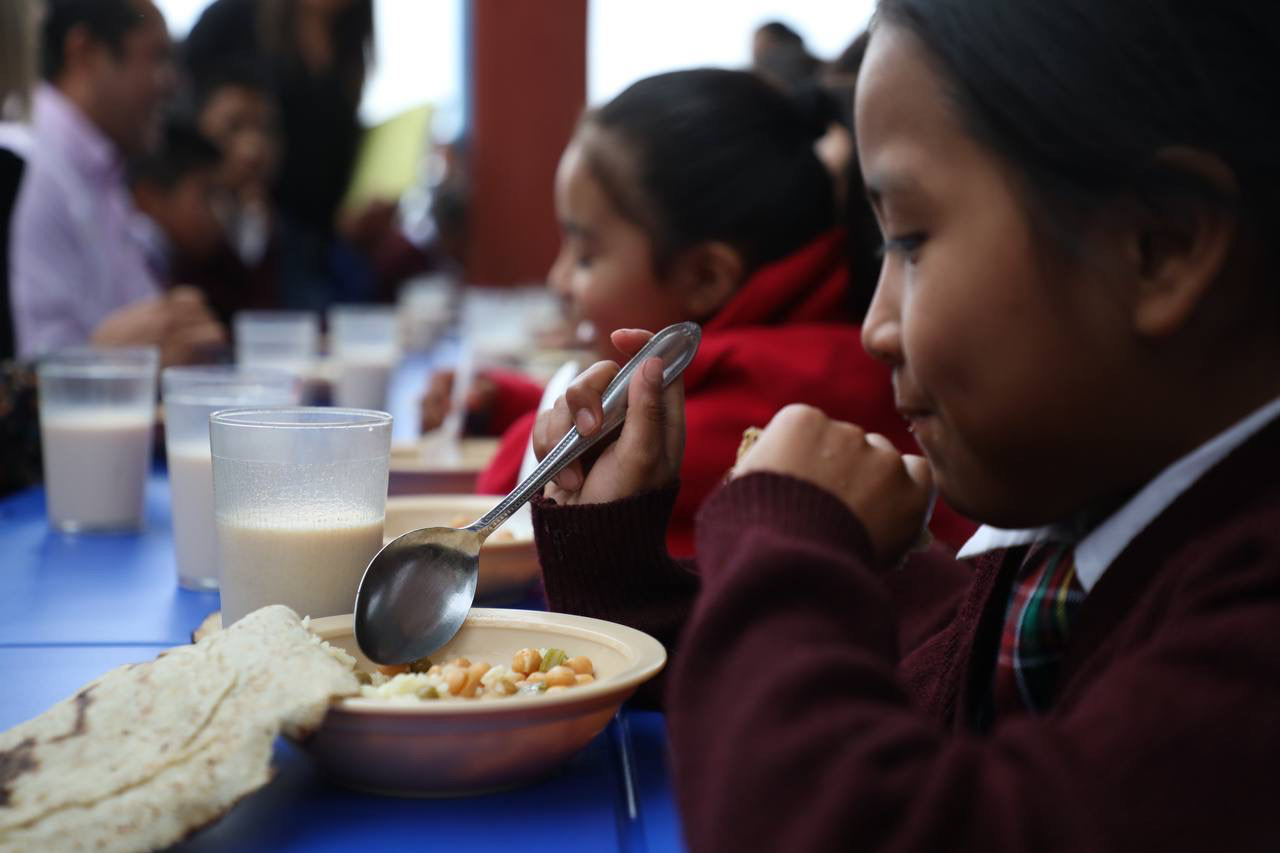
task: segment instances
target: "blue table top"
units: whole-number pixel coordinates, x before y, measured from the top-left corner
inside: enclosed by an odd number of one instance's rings
[[[230,850],[330,851],[366,848],[381,851],[437,849],[523,851],[664,851],[684,849],[669,780],[665,726],[661,713],[628,710],[619,715],[588,747],[543,781],[512,791],[460,799],[397,799],[348,791],[325,780],[304,753],[282,739],[276,749],[277,778],[179,849],[195,851]],[[48,529],[42,489],[33,489],[0,501],[0,731],[29,719],[114,666],[151,659],[163,648],[189,641],[191,632],[218,604],[217,594],[189,592],[176,587],[167,480],[159,473],[149,480],[145,530],[135,535],[64,535]]]

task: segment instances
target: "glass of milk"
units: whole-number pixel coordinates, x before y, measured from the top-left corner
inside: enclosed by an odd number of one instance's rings
[[[49,355],[38,364],[39,412],[48,514],[51,526],[63,532],[136,531],[142,527],[144,490],[154,430],[158,350],[150,347],[112,348],[83,347],[65,350]]]
[[[333,401],[336,406],[382,410],[387,408],[387,395],[391,377],[400,355],[398,318],[395,308],[380,306],[338,305],[329,310],[329,349],[334,372]]]
[[[335,408],[258,409],[228,409],[209,416],[222,617],[224,627],[264,605],[282,603],[303,615],[318,617],[351,613],[360,577],[383,541],[392,417],[385,412]]]
[[[209,415],[218,410],[247,406],[272,407],[297,406],[302,385],[296,376],[279,370],[225,366],[206,367],[168,367],[162,373],[161,378],[178,584],[187,589],[210,590],[218,587],[213,501],[212,468],[209,435]]]
[[[306,379],[314,373],[318,361],[319,345],[319,316],[313,312],[301,311],[239,311],[233,317],[236,364],[246,367],[262,367],[284,370]]]

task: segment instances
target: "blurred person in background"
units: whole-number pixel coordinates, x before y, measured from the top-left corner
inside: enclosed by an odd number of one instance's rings
[[[35,376],[31,366],[13,360],[15,347],[9,295],[9,242],[11,216],[30,149],[30,132],[27,124],[36,71],[36,59],[40,6],[37,0],[8,0],[0,4],[0,496],[38,482],[41,474],[41,455],[37,413]]]
[[[125,160],[144,155],[160,144],[164,107],[175,85],[169,40],[163,16],[149,0],[49,0],[41,29],[41,70],[45,82],[35,92],[32,152],[15,209],[11,240],[11,298],[20,355],[31,356],[74,344],[159,346],[164,364],[202,361],[225,342],[225,333],[194,289],[180,288],[164,293],[130,227],[136,212],[125,181]]]
[[[795,90],[806,84],[817,80],[822,70],[824,63],[809,51],[802,36],[788,25],[780,21],[769,21],[757,27],[752,36],[752,69],[780,85],[787,90]]]
[[[14,332],[9,295],[9,238],[12,213],[17,197],[31,143],[28,121],[35,78],[36,54],[40,8],[36,0],[10,0],[0,5],[0,360],[11,358],[15,352]]]
[[[395,230],[395,204],[389,200],[372,202],[353,212],[340,207],[349,185],[363,131],[357,115],[373,44],[372,0],[215,0],[202,14],[184,42],[183,55],[188,72],[197,80],[230,60],[260,63],[270,73],[283,143],[272,194],[280,217],[279,287],[281,300],[288,307],[322,309],[336,301],[357,301],[375,296],[374,271],[368,261]]]
[[[804,109],[825,123],[826,131],[816,143],[817,155],[836,180],[837,199],[842,201],[847,193],[845,178],[853,153],[852,124],[849,111],[842,106],[842,99],[826,85],[828,65],[810,52],[801,35],[781,21],[771,21],[757,27],[752,38],[752,70],[787,93],[795,100],[805,102]]]
[[[226,63],[208,68],[199,76],[192,79],[194,120],[201,133],[220,148],[222,157],[219,180],[222,190],[217,206],[218,213],[237,258],[248,267],[254,267],[263,261],[272,239],[273,219],[272,187],[278,171],[281,145],[277,109],[267,73],[259,64],[247,59],[230,59]]]
[[[180,259],[173,275],[200,288],[216,315],[226,323],[239,310],[281,308],[278,282],[281,234],[278,212],[271,195],[280,155],[280,141],[276,104],[267,73],[261,64],[244,57],[231,57],[220,64],[205,65],[200,75],[189,74],[191,119],[202,135],[217,146],[220,155],[213,196],[213,211],[221,227],[221,239],[210,257]]]
[[[185,122],[173,120],[166,125],[163,145],[157,150],[134,159],[129,168],[130,188],[138,212],[131,227],[143,247],[150,270],[162,284],[176,283],[175,270],[186,267],[198,268],[209,261],[225,240],[223,229],[215,213],[214,204],[223,158],[218,147]]]

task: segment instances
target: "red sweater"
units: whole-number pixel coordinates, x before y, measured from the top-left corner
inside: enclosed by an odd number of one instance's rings
[[[853,422],[868,430],[883,433],[904,451],[919,452],[902,419],[895,413],[889,368],[871,359],[861,345],[860,330],[848,317],[848,276],[842,230],[831,231],[795,254],[758,270],[704,328],[699,352],[684,374],[686,393],[686,445],[681,471],[682,485],[668,529],[668,544],[673,554],[692,554],[696,510],[733,464],[743,431],[751,425],[762,426],[784,405],[794,402],[810,403],[837,419]],[[499,452],[477,481],[477,492],[502,494],[514,487],[536,413],[530,412],[505,433]],[[957,548],[976,527],[940,503],[931,528],[937,537]]]
[[[980,732],[973,711],[992,667],[1012,572],[1021,548],[963,565],[972,583],[949,627],[904,656],[899,622],[911,618],[907,578],[946,577],[962,566],[933,551],[888,576],[871,568],[865,531],[834,496],[792,478],[760,473],[732,482],[709,499],[698,520],[701,590],[672,665],[667,699],[674,771],[687,834],[693,850],[1199,851],[1280,851],[1280,481],[1258,473],[1280,470],[1280,424],[1272,424],[1212,469],[1135,538],[1086,597],[1070,640],[1053,709],[1041,717],[1010,717]],[[647,589],[698,586],[687,565],[667,560],[658,541],[665,496],[653,494],[599,507],[537,506],[534,519],[549,590],[587,604],[612,604],[601,613],[642,627],[680,624],[685,615]]]

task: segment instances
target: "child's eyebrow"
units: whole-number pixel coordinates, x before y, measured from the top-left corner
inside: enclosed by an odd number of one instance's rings
[[[919,182],[912,177],[903,174],[889,173],[872,174],[864,176],[864,184],[868,198],[874,203],[878,203],[885,195],[923,195],[923,190]]]

